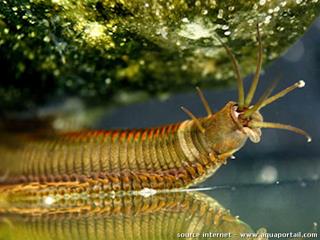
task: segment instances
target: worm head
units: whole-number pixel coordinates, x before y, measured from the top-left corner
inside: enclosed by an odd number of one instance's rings
[[[264,122],[259,110],[277,100],[297,88],[302,88],[305,86],[305,82],[301,80],[272,96],[271,94],[276,85],[276,81],[269,87],[254,105],[251,104],[259,82],[263,59],[263,48],[259,28],[259,24],[256,25],[258,48],[258,53],[256,70],[251,84],[247,94],[245,94],[243,80],[241,77],[239,65],[233,53],[219,37],[217,38],[225,49],[231,60],[235,74],[238,88],[238,100],[233,113],[235,122],[245,135],[253,142],[260,142],[261,128],[272,128],[288,130],[296,133],[305,136],[308,142],[311,142],[311,138],[309,134],[303,130],[286,124],[268,122]]]
[[[244,131],[239,118],[239,114],[236,110],[237,103],[233,102],[228,102],[226,106],[219,111],[212,115],[208,117],[203,121],[203,125],[205,129],[204,133],[208,142],[212,148],[215,152],[220,154],[225,153],[232,153],[236,151],[242,147],[245,143],[249,135]]]
[[[200,121],[189,111],[183,108],[183,109],[194,121],[198,128],[205,136],[208,143],[215,153],[222,154],[231,154],[241,148],[245,143],[248,138],[254,143],[258,143],[261,138],[261,128],[272,128],[288,130],[305,136],[310,143],[311,139],[310,135],[303,130],[286,124],[267,122],[264,121],[260,111],[263,107],[267,106],[278,99],[297,88],[302,88],[305,86],[305,82],[301,80],[272,96],[271,94],[276,85],[276,81],[265,91],[255,104],[251,105],[259,80],[262,63],[263,52],[258,23],[257,25],[258,55],[256,70],[251,84],[247,94],[245,94],[243,80],[241,77],[239,65],[233,53],[218,36],[218,40],[225,49],[231,60],[235,74],[238,88],[238,102],[228,102],[224,108],[214,114],[209,105],[202,92],[197,88],[200,97],[208,114],[207,117]]]

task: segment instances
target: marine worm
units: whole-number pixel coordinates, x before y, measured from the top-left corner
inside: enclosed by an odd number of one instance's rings
[[[261,128],[275,128],[289,130],[303,135],[311,142],[311,137],[303,130],[285,124],[265,122],[259,111],[263,108],[296,88],[304,87],[304,82],[300,81],[274,95],[270,96],[275,84],[268,88],[255,104],[251,104],[256,89],[258,85],[262,61],[262,46],[258,27],[257,26],[258,54],[257,65],[254,77],[246,97],[244,93],[243,81],[240,75],[238,63],[230,49],[219,39],[231,59],[237,82],[238,90],[238,102],[229,102],[219,111],[213,113],[201,90],[197,88],[198,92],[207,112],[207,116],[199,118],[194,116],[188,109],[181,107],[192,119],[178,123],[165,126],[145,129],[133,130],[89,131],[51,134],[16,135],[8,134],[2,134],[2,142],[0,146],[1,164],[1,172],[4,176],[0,185],[0,194],[8,199],[24,199],[28,197],[49,196],[69,196],[78,194],[99,194],[138,191],[143,189],[166,190],[189,187],[204,180],[213,174],[230,157],[243,146],[248,138],[255,143],[260,142]]]

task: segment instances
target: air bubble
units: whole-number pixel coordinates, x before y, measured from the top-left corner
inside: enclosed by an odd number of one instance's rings
[[[284,1],[279,4],[283,7],[286,6],[287,2],[285,1]]]
[[[266,0],[260,0],[259,3],[259,5],[263,6],[266,2]]]
[[[277,12],[281,9],[280,8],[278,5],[277,7],[275,7],[273,11],[276,12]]]
[[[204,9],[204,11],[203,9],[201,13],[203,14],[201,15],[207,15],[208,14],[208,10]]]
[[[227,25],[222,25],[221,29],[224,30],[228,30],[229,28],[229,26]]]
[[[264,23],[267,24],[269,24],[272,17],[271,15],[268,15],[265,19]]]
[[[189,23],[189,19],[187,18],[182,18],[182,20],[181,21],[185,23]]]
[[[47,36],[46,35],[43,39],[44,42],[50,42],[50,38]]]
[[[106,77],[105,82],[107,85],[111,84],[112,81],[111,78],[107,78]]]
[[[223,17],[223,13],[224,13],[222,9],[219,9],[218,13],[217,18],[222,19]]]

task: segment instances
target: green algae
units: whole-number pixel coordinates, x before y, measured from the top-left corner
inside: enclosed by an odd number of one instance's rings
[[[265,62],[269,62],[281,55],[295,40],[303,34],[319,13],[320,7],[318,0],[303,0],[217,1],[213,0],[201,1],[188,0],[150,1],[133,0],[129,1],[113,0],[2,0],[0,4],[0,62],[1,66],[0,109],[26,109],[45,104],[48,100],[69,96],[78,96],[91,104],[102,103],[112,104],[116,101],[126,103],[143,99],[149,96],[165,96],[169,93],[190,89],[197,85],[208,87],[226,86],[235,83],[230,61],[224,50],[219,43],[217,36],[223,39],[233,50],[240,62],[244,76],[254,71],[256,59],[256,23],[259,23],[265,51]]]

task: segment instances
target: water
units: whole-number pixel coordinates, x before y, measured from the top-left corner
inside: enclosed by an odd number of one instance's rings
[[[227,208],[231,210],[232,214],[237,215],[254,229],[257,229],[262,227],[266,228],[268,232],[314,232],[314,223],[319,223],[320,219],[320,210],[319,206],[320,194],[320,181],[292,181],[290,182],[282,182],[269,185],[254,184],[250,185],[241,185],[230,189],[206,192],[210,195],[214,197]]]
[[[318,205],[320,200],[320,181],[287,181],[270,184],[248,184],[217,186],[210,188],[198,188],[180,192],[158,193],[154,195],[145,197],[137,195],[100,199],[72,200],[56,202],[52,201],[34,204],[17,205],[10,210],[17,213],[1,215],[0,239],[40,239],[50,240],[83,239],[187,239],[222,239],[226,237],[230,239],[239,239],[242,233],[266,232],[270,234],[280,234],[319,233],[317,227],[319,222],[320,210]],[[227,234],[214,238],[215,234],[223,234]],[[254,239],[243,237],[241,239]]]

